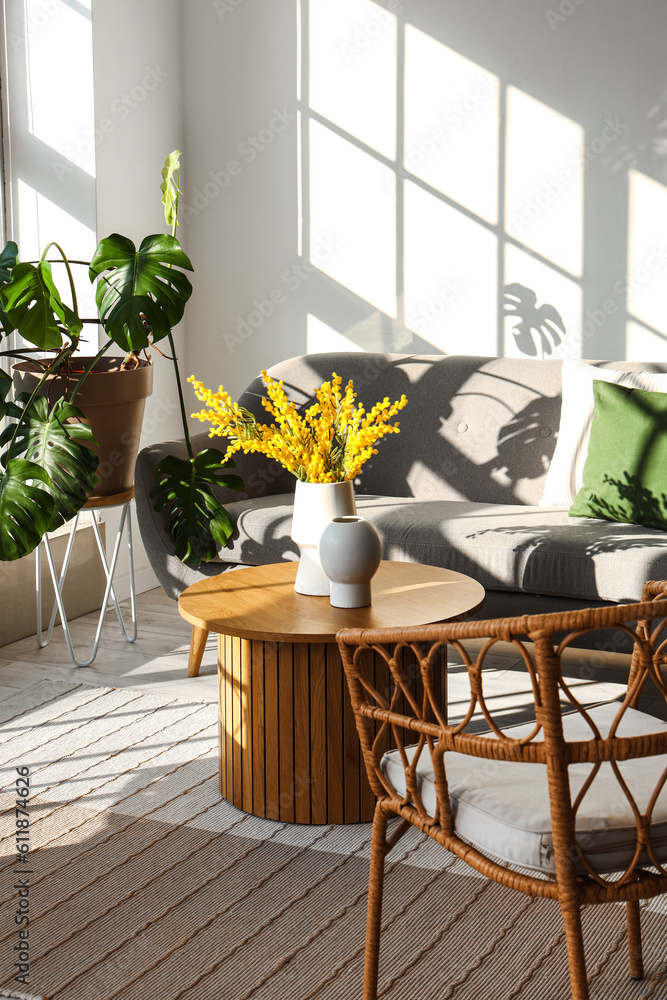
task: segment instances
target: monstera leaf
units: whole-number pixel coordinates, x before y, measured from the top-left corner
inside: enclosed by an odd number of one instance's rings
[[[31,465],[40,468],[47,477],[41,481],[48,484],[48,491],[53,499],[55,511],[55,523],[47,530],[52,530],[71,518],[80,510],[96,483],[97,454],[85,445],[97,443],[90,428],[77,420],[67,423],[70,418],[79,418],[84,415],[76,406],[62,399],[58,400],[50,411],[46,397],[36,396],[31,403],[12,447],[12,458],[7,466],[8,470],[16,456],[24,455]],[[9,425],[0,436],[0,446],[6,444],[14,435],[14,425]],[[23,392],[17,399],[18,404],[26,405],[29,395]]]
[[[59,349],[62,345],[61,325],[67,327],[73,335],[78,335],[84,326],[76,313],[62,302],[53,278],[50,263],[44,260],[35,265],[28,263],[19,263],[12,269],[11,280],[0,288],[0,299],[12,328],[19,329],[21,336],[35,346],[44,350]]]
[[[165,220],[167,225],[174,228],[178,226],[177,216],[178,214],[179,182],[180,150],[175,150],[167,156],[161,172],[163,180],[160,186],[165,215]]]
[[[10,413],[10,409],[14,404],[7,400],[7,396],[11,390],[12,386],[12,379],[8,374],[0,369],[0,420],[1,420]]]
[[[0,561],[15,560],[33,551],[39,543],[44,533],[55,528],[58,522],[55,501],[48,491],[49,477],[40,465],[24,459],[12,458],[0,479]]]
[[[18,257],[18,248],[16,243],[12,241],[8,241],[0,254],[0,287],[10,282],[12,270],[16,265]],[[0,327],[5,334],[11,333],[14,328],[2,305],[0,303]]]
[[[0,254],[0,285],[6,284],[11,278],[11,273],[17,262],[18,256],[18,245],[13,241],[8,241]]]
[[[226,474],[226,468],[234,467],[232,462],[224,463],[224,456],[217,449],[204,449],[191,460],[168,456],[159,463],[156,473],[156,485],[149,494],[155,500],[154,509],[158,511],[165,509],[167,514],[166,530],[175,545],[175,555],[184,563],[197,566],[203,560],[207,562],[216,556],[216,544],[225,545],[233,530],[233,520],[212,491],[214,486],[242,490],[243,483],[239,476]]]
[[[148,346],[148,332],[144,320],[149,324],[153,341],[158,341],[168,335],[172,327],[182,319],[186,303],[192,293],[192,286],[186,275],[176,268],[192,269],[192,264],[175,237],[160,234],[146,237],[137,251],[132,240],[117,234],[113,234],[99,243],[88,270],[91,281],[98,277],[96,300],[101,320],[109,337],[125,351],[136,351]]]

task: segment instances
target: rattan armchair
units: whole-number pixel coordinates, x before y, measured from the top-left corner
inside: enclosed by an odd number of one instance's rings
[[[528,895],[558,899],[563,917],[573,1000],[589,1000],[581,919],[584,904],[626,903],[630,976],[643,978],[639,901],[667,892],[667,723],[637,710],[639,695],[652,683],[656,697],[667,698],[663,650],[666,646],[667,581],[645,585],[641,604],[527,617],[426,626],[410,629],[342,630],[338,637],[369,781],[377,798],[371,848],[363,1000],[376,1000],[385,856],[412,825],[487,877]],[[624,699],[585,709],[561,672],[561,653],[583,632],[610,628],[634,635],[634,650]],[[485,698],[484,661],[498,641],[513,643],[528,673],[534,698],[534,722],[502,730]],[[443,649],[455,649],[467,669],[471,701],[456,725],[448,721],[447,707],[434,696],[436,671],[444,669]],[[388,833],[388,820],[400,816],[399,824]]]

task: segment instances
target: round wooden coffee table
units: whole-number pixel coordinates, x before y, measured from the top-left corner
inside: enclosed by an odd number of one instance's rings
[[[485,594],[482,586],[468,576],[444,569],[413,563],[383,561],[373,581],[373,602],[369,607],[351,610],[332,608],[327,597],[311,597],[295,593],[296,562],[285,562],[232,571],[200,581],[184,591],[179,599],[179,613],[197,629],[218,632],[220,789],[225,800],[253,815],[289,822],[318,824],[369,821],[373,817],[374,797],[366,779],[356,728],[335,635],[343,627],[382,627],[411,626],[467,618],[482,606]]]

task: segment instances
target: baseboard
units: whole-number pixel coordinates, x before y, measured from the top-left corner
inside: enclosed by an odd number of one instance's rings
[[[137,595],[154,589],[160,586],[156,576],[150,566],[135,570],[135,588]],[[120,600],[130,599],[130,588],[129,573],[125,573],[117,574],[114,579],[114,588],[119,599]]]
[[[35,589],[36,551],[16,561],[0,562],[0,585],[3,596],[3,612],[0,616],[0,647],[33,635],[36,631],[36,610]],[[92,612],[100,608],[104,596],[105,580],[92,524],[82,517],[79,521],[64,589],[63,600],[69,620]],[[44,628],[48,625],[54,600],[54,591],[45,552],[41,551],[42,616]],[[69,524],[48,535],[57,572],[61,569],[70,531]],[[104,544],[105,526],[100,525],[100,533]]]

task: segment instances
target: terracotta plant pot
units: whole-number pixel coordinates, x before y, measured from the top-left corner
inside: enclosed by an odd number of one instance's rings
[[[134,469],[139,447],[146,397],[152,393],[153,379],[153,365],[143,360],[137,369],[121,370],[122,359],[102,357],[88,376],[76,396],[75,403],[85,414],[85,421],[91,428],[98,442],[97,452],[100,460],[97,472],[98,480],[93,497],[113,496],[128,491],[134,485]],[[42,388],[42,394],[47,396],[51,403],[62,397],[69,398],[83,372],[92,359],[78,356],[73,359],[73,367],[79,371],[49,377]],[[31,361],[13,365],[14,393],[33,392],[39,378],[39,366]]]

